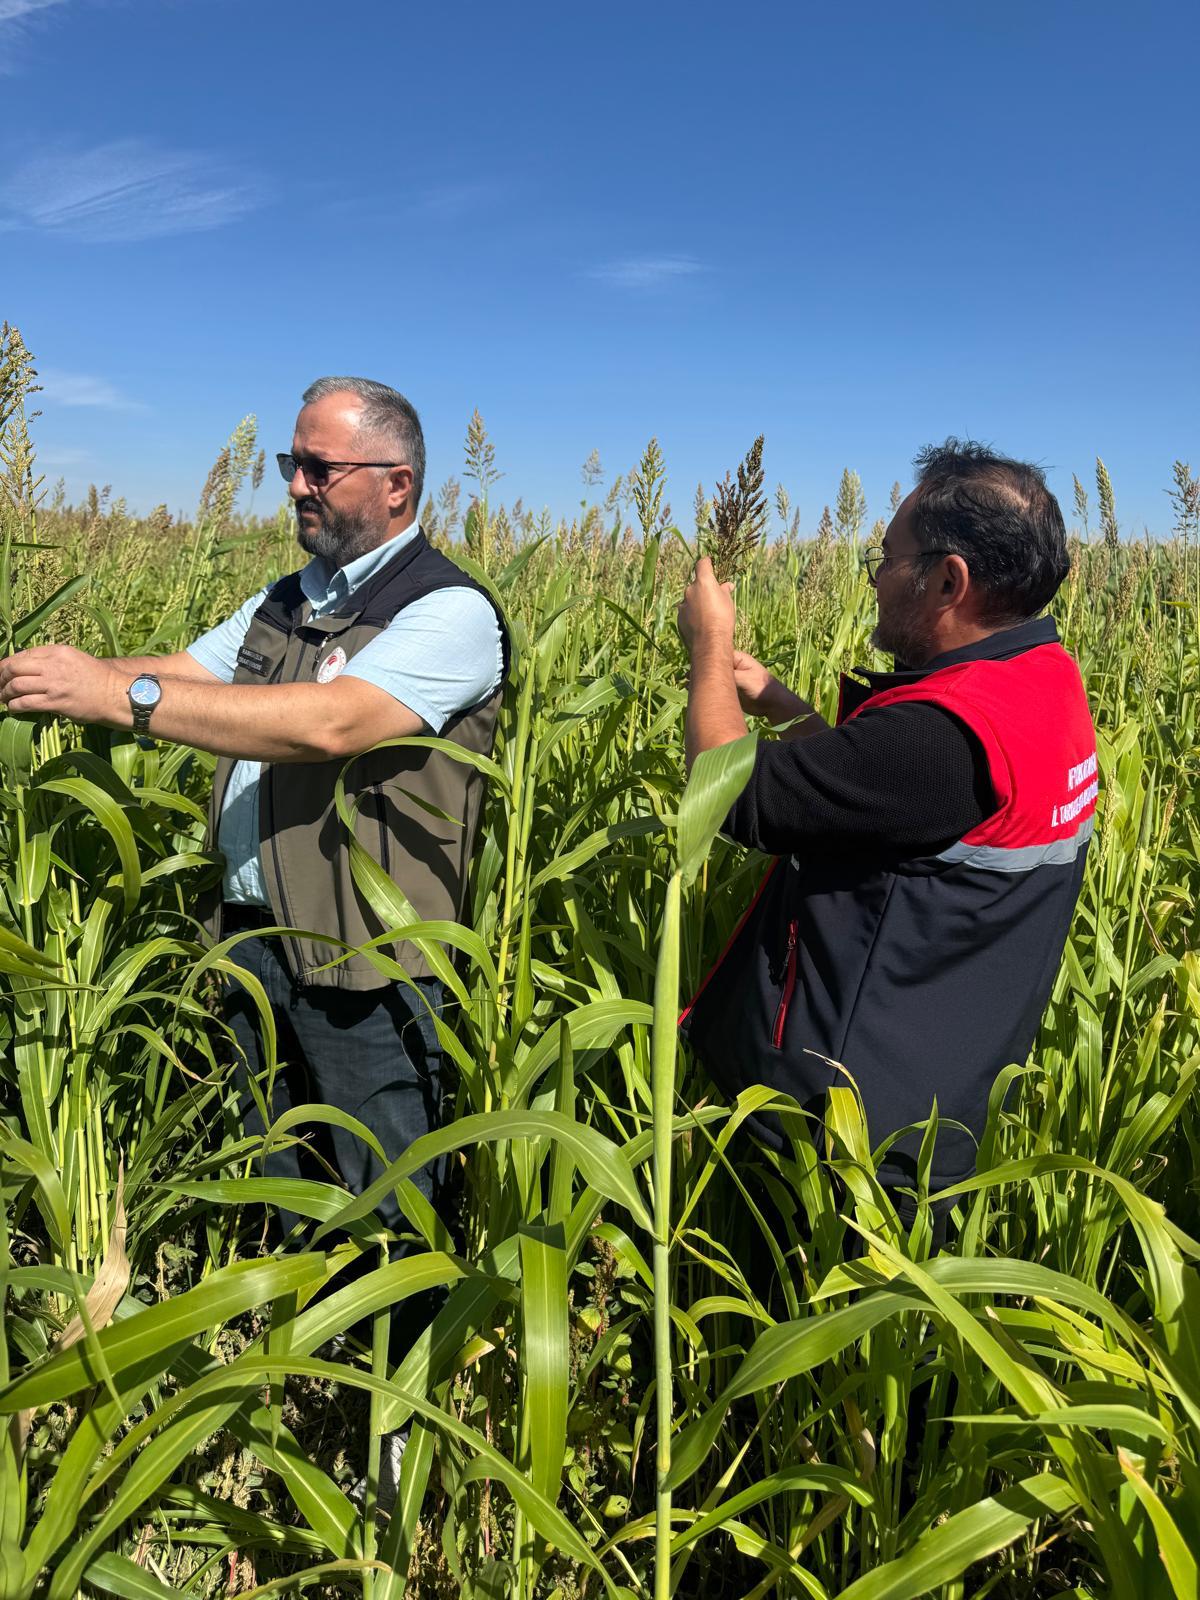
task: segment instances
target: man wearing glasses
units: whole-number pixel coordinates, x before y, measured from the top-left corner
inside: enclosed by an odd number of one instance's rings
[[[333,1166],[358,1193],[383,1170],[372,1139],[390,1162],[438,1120],[440,1049],[432,1018],[442,1004],[441,985],[416,947],[402,943],[379,947],[412,981],[363,953],[339,960],[347,946],[366,946],[386,929],[355,880],[366,870],[392,882],[420,920],[460,919],[483,782],[470,755],[489,754],[509,656],[505,622],[485,590],[426,542],[417,522],[426,460],[418,413],[396,390],[359,378],[322,378],[305,392],[290,452],[277,457],[295,507],[298,543],[311,558],[303,569],[258,592],[226,621],[172,657],[100,660],[64,646],[34,648],[0,664],[0,697],[15,711],[54,713],[189,744],[218,755],[210,828],[225,858],[221,903],[212,920],[216,937],[245,934],[233,956],[263,986],[274,1013],[281,1063],[266,1110],[271,1122],[293,1105],[326,1102],[363,1124],[367,1137],[321,1123],[295,1129],[266,1156],[266,1174],[291,1179],[302,1174],[295,1135],[306,1134],[327,1165],[306,1167],[303,1175],[327,1178]],[[240,987],[228,1002],[231,1025],[256,1077],[266,1067],[256,1007]],[[392,1197],[378,1209],[390,1228],[410,1230],[432,1193],[433,1173],[416,1173],[406,1218]],[[373,749],[383,741],[432,733],[460,748],[467,760],[430,748]],[[345,804],[362,854],[353,864],[336,785],[344,773]],[[263,939],[258,931],[278,926],[298,931]],[[261,1115],[252,1107],[247,1126],[261,1131]]]
[[[777,858],[723,957],[685,1014],[683,1026],[700,1059],[729,1092],[764,1082],[818,1115],[845,1067],[862,1093],[873,1145],[929,1118],[935,1098],[940,1121],[929,1186],[944,1188],[971,1173],[994,1079],[1005,1066],[1027,1057],[1053,984],[1082,878],[1097,794],[1095,735],[1080,676],[1045,610],[1069,569],[1062,515],[1039,469],[950,439],[918,456],[918,482],[865,562],[879,610],[872,643],[895,658],[895,670],[844,676],[837,725],[832,726],[753,658],[734,649],[734,597],[702,560],[680,607],[679,625],[692,662],[685,731],[687,759],[743,736],[748,714],[785,727],[780,740],[759,743],[752,773],[724,826],[730,838]],[[911,1217],[921,1132],[893,1142],[879,1169],[903,1216]],[[778,1146],[779,1123],[765,1118],[757,1130]]]

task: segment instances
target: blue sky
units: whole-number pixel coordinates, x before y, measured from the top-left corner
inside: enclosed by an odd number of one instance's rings
[[[809,532],[847,464],[861,472],[873,517],[921,444],[959,432],[1044,463],[1069,515],[1072,470],[1091,486],[1095,455],[1108,462],[1123,527],[1166,530],[1172,459],[1199,460],[1195,81],[1200,7],[1150,3],[814,4],[402,5],[363,0],[0,0],[0,315],[19,325],[45,376],[37,434],[47,478],[110,484],[135,507],[193,507],[214,453],[243,413],[256,412],[267,451],[287,447],[300,389],[321,372],[360,372],[404,389],[424,417],[433,486],[461,467],[463,435],[477,405],[496,443],[504,497],[567,512],[581,498],[580,465],[595,447],[610,478],[659,436],[678,517],[765,432],[768,482],[785,482]]]

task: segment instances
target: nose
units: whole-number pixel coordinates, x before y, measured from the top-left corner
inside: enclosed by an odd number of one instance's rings
[[[298,465],[288,485],[289,495],[295,502],[312,496],[312,490]]]

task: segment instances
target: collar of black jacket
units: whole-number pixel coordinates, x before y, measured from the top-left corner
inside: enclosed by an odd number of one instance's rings
[[[870,671],[864,668],[855,668],[852,675],[843,675],[840,713],[843,719],[872,697],[888,689],[918,682],[933,673],[948,667],[972,661],[1009,659],[1037,646],[1060,641],[1054,618],[1042,615],[1012,627],[998,630],[971,644],[938,656],[919,669],[907,669],[900,665],[891,673]]]

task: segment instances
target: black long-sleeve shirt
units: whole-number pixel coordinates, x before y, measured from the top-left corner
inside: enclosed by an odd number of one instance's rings
[[[727,818],[724,832],[739,843],[775,855],[787,855],[819,844],[855,841],[900,854],[932,854],[952,844],[994,812],[997,806],[983,749],[973,734],[953,715],[934,705],[915,702],[866,709],[844,724],[797,740],[761,742],[750,779]]]

